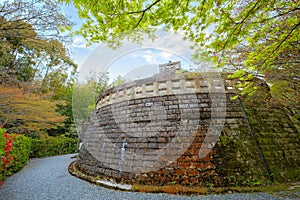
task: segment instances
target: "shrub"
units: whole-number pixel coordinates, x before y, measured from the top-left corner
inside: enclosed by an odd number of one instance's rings
[[[60,136],[58,137],[50,137],[46,139],[42,140],[38,139],[32,139],[32,141],[31,152],[30,157],[39,157],[52,156],[65,154],[74,153],[76,152],[77,144],[78,140],[74,138],[68,138],[64,136]]]
[[[11,154],[13,144],[13,140],[12,136],[8,134],[4,128],[0,128],[0,168],[0,185],[2,185],[5,178],[8,174],[9,174],[7,169],[13,161],[14,157]]]
[[[69,138],[64,136],[54,137],[50,137],[46,139],[40,139],[32,138],[22,135],[14,134],[10,134],[6,133],[5,129],[0,128],[0,185],[2,185],[5,178],[6,177],[18,171],[25,166],[30,158],[52,156],[64,154],[75,153],[77,149],[77,139],[73,138]]]
[[[11,153],[15,158],[14,160],[8,168],[9,175],[18,171],[26,165],[28,160],[29,160],[31,149],[31,141],[32,139],[23,135],[14,135],[12,152]]]

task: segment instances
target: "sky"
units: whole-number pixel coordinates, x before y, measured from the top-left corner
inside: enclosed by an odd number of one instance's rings
[[[78,77],[79,81],[83,81],[92,74],[109,71],[110,81],[113,81],[116,77],[120,76],[131,80],[136,79],[146,78],[158,73],[158,65],[166,63],[170,61],[180,61],[183,69],[187,69],[196,68],[192,61],[192,51],[189,47],[190,43],[184,40],[182,35],[160,30],[157,33],[157,38],[154,42],[146,37],[144,39],[141,45],[126,41],[123,42],[123,46],[115,51],[111,50],[101,43],[88,46],[86,46],[87,43],[84,38],[78,35],[73,36],[73,40],[70,47],[71,51],[71,56],[78,65],[79,69]],[[78,29],[82,23],[82,20],[78,18],[76,8],[71,4],[67,6],[63,6],[63,13],[70,17],[76,24],[74,28]]]

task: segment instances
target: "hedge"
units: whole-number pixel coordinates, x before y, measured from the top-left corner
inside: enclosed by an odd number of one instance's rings
[[[77,148],[77,144],[78,140],[74,138],[68,138],[64,136],[60,136],[58,137],[50,137],[46,139],[42,140],[38,139],[32,139],[31,153],[30,156],[31,158],[40,157],[52,156],[66,154],[75,153]]]
[[[25,166],[30,158],[53,156],[65,154],[76,153],[78,140],[75,138],[68,138],[64,136],[55,137],[51,137],[42,140],[38,139],[34,139],[23,135],[11,134],[7,134],[6,137],[12,138],[12,147],[9,151],[6,156],[10,156],[9,164],[6,166],[2,159],[5,157],[6,142],[8,139],[4,137],[5,129],[1,129],[0,140],[0,158],[3,157],[0,160],[0,186],[6,175],[8,176],[18,171]]]
[[[28,160],[29,160],[31,151],[31,138],[27,137],[23,135],[14,135],[13,140],[13,145],[11,154],[14,158],[13,162],[11,163],[7,169],[8,171],[8,175],[9,175],[18,171],[26,165]]]
[[[3,181],[8,174],[8,170],[7,169],[13,161],[14,157],[14,156],[11,155],[12,151],[13,136],[7,133],[5,129],[4,128],[0,128],[0,187],[3,183]]]

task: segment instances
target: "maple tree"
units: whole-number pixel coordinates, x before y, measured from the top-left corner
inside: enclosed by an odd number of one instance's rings
[[[60,5],[54,0],[9,0],[0,3],[0,86],[2,91],[0,95],[1,113],[0,118],[2,122],[8,121],[8,128],[10,132],[24,133],[36,135],[42,133],[46,134],[47,129],[51,133],[58,131],[60,133],[68,131],[72,123],[72,97],[70,96],[77,66],[70,57],[66,44],[70,43],[70,36],[63,32],[63,29],[68,29],[73,25],[69,18],[62,14]]]
[[[239,78],[241,82],[238,86],[244,88],[241,95],[254,93],[257,85],[253,80],[258,77],[267,81],[271,85],[271,90],[274,97],[285,105],[288,110],[294,110],[290,114],[300,113],[298,107],[294,107],[299,99],[299,86],[294,83],[299,82],[299,67],[300,7],[300,2],[296,0],[273,0],[269,1],[261,0],[185,0],[178,1],[168,0],[161,0],[115,1],[111,0],[105,1],[61,0],[67,3],[73,3],[78,10],[78,15],[85,20],[80,29],[73,32],[84,36],[90,43],[102,41],[112,48],[120,46],[122,39],[127,38],[138,42],[142,33],[153,35],[158,28],[174,31],[179,31],[184,34],[186,38],[190,40],[194,51],[194,59],[198,62],[202,60],[212,60],[215,66],[234,73],[231,77]],[[298,114],[295,118],[300,118]]]
[[[152,32],[161,27],[168,30],[181,31],[192,43],[195,50],[195,58],[199,59],[203,55],[215,61],[219,67],[226,65],[226,58],[236,57],[236,54],[242,54],[240,69],[247,71],[263,73],[266,69],[270,69],[275,64],[283,64],[280,62],[273,62],[283,55],[290,51],[294,47],[299,47],[300,5],[299,1],[289,0],[275,0],[271,1],[255,0],[248,0],[244,1],[236,0],[200,0],[166,1],[162,0],[150,1],[143,0],[137,1],[123,1],[121,2],[112,0],[103,2],[78,0],[63,0],[68,3],[73,2],[77,9],[80,17],[85,19],[85,22],[80,29],[74,32],[81,35],[91,42],[100,42],[113,43],[120,45],[119,41],[126,37],[135,40],[137,34]],[[289,57],[288,64],[299,64],[299,58],[296,51],[293,57]]]
[[[62,125],[66,117],[61,115],[56,112],[58,101],[49,101],[49,94],[36,94],[31,90],[30,86],[19,88],[14,86],[10,86],[2,84],[0,87],[0,118],[6,120],[6,127],[10,132],[37,135],[44,133],[48,129],[52,128],[56,128],[57,126]]]
[[[299,1],[293,0],[275,0],[271,1],[255,0],[248,0],[244,1],[236,0],[188,0],[178,1],[164,0],[148,1],[144,0],[134,1],[115,1],[111,0],[103,2],[95,1],[73,0],[63,0],[68,3],[73,2],[77,9],[80,17],[85,19],[84,25],[75,32],[81,35],[91,42],[116,42],[126,37],[134,39],[137,34],[150,32],[155,30],[160,27],[171,30],[183,32],[188,39],[192,40],[195,50],[201,50],[201,54],[205,53],[215,59],[224,59],[220,53],[224,53],[241,45],[251,49],[251,54],[247,55],[244,60],[244,67],[250,67],[254,70],[268,68],[278,56],[281,53],[290,49],[290,45],[298,46],[300,20],[299,19],[300,5]],[[127,32],[131,34],[119,34]]]

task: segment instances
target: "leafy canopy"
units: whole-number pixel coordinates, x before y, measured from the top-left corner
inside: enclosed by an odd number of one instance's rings
[[[209,59],[213,61],[217,67],[234,73],[230,78],[239,78],[241,82],[239,86],[244,88],[242,95],[254,92],[258,83],[252,80],[257,77],[261,77],[271,85],[272,95],[280,102],[284,103],[291,116],[300,119],[299,112],[299,105],[300,55],[300,1],[296,0],[182,0],[130,0],[118,1],[108,0],[104,1],[98,0],[60,0],[67,3],[73,3],[78,10],[79,16],[85,20],[84,25],[74,33],[80,34],[90,42],[103,42],[115,47],[120,45],[120,40],[126,37],[132,40],[138,40],[141,33],[153,33],[158,27],[173,31],[180,31],[190,40],[195,51],[195,60]]]
[[[72,113],[72,93],[74,78],[76,72],[77,66],[70,57],[66,44],[71,43],[70,36],[63,32],[63,29],[69,29],[73,25],[67,16],[62,14],[61,5],[55,0],[5,0],[0,2],[0,125],[5,121],[10,132],[25,133],[36,135],[45,134],[47,130],[54,132],[65,133],[71,126],[73,122]]]
[[[195,50],[194,58],[198,61],[204,59],[213,60],[217,67],[222,67],[238,73],[232,76],[242,78],[243,83],[240,85],[245,88],[244,93],[249,93],[255,87],[248,82],[253,79],[253,74],[256,76],[265,76],[269,71],[280,67],[284,69],[291,66],[296,66],[299,70],[299,52],[300,2],[297,0],[274,0],[270,1],[260,0],[185,0],[178,1],[170,0],[160,0],[116,1],[110,0],[106,1],[84,0],[61,0],[68,3],[73,2],[77,9],[79,16],[86,20],[80,29],[75,32],[86,38],[90,43],[99,41],[104,42],[110,45],[120,45],[120,40],[127,37],[133,40],[139,39],[139,34],[144,33],[152,33],[158,28],[162,28],[175,31],[180,31],[192,42],[192,46]]]
[[[69,19],[60,13],[60,10],[55,1],[38,0],[26,1],[28,0],[5,1],[0,3],[0,76],[1,82],[28,82],[37,79],[45,79],[48,74],[52,71],[57,71],[58,68],[65,71],[76,71],[76,65],[70,58],[64,44],[69,41],[69,37],[68,37],[62,33],[61,27],[70,27],[72,24]]]
[[[205,52],[207,56],[212,57],[221,64],[223,54],[241,45],[252,51],[245,58],[244,66],[254,71],[259,70],[263,71],[271,65],[281,52],[289,51],[291,44],[298,45],[300,20],[300,2],[296,0],[274,0],[270,1],[260,0],[183,0],[179,1],[169,0],[162,0],[150,1],[146,0],[128,1],[116,1],[110,0],[106,1],[84,0],[62,0],[68,3],[73,2],[77,8],[79,16],[85,19],[85,22],[77,33],[83,35],[89,42],[115,42],[123,38],[118,34],[126,32],[131,32],[127,37],[134,39],[136,34],[140,31],[148,32],[160,27],[177,31],[181,31],[193,42],[195,48]]]

